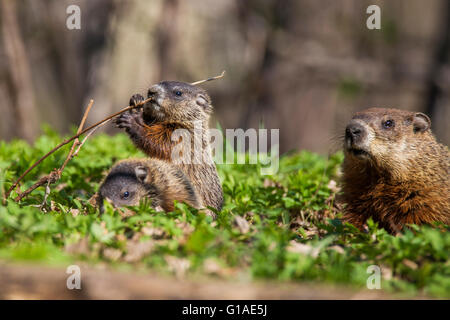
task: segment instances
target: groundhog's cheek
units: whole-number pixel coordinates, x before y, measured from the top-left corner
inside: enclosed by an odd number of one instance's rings
[[[397,141],[394,143],[389,139],[381,140],[376,144],[377,148],[377,152],[385,158],[390,160],[392,162],[403,163],[408,160],[408,152],[409,152],[407,144],[402,141]]]
[[[382,143],[378,140],[379,141],[375,140],[370,144],[370,153],[372,156],[372,158],[376,159],[379,164],[379,165],[384,166],[388,165],[388,163],[392,157],[391,153],[392,151],[388,148],[386,144]]]
[[[376,140],[376,134],[374,130],[373,130],[371,126],[367,126],[366,128],[367,132],[366,137],[366,142],[369,146],[370,145]]]
[[[174,106],[171,113],[175,118],[181,121],[194,121],[199,119],[199,113],[198,113],[192,108],[188,109],[187,107],[183,106]]]
[[[398,152],[397,150],[393,150],[389,144],[379,143],[374,143],[372,146],[372,157],[376,162],[379,167],[385,168],[389,170],[393,176],[397,176],[397,172],[401,171],[405,160],[404,153]]]

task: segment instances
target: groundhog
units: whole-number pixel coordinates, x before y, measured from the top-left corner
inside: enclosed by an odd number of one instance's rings
[[[151,200],[151,206],[158,211],[164,211],[168,212],[174,210],[174,200],[186,203],[193,207],[198,208],[200,207],[198,198],[193,186],[183,172],[175,166],[163,161],[155,159],[133,159],[121,161],[114,165],[102,183],[99,189],[97,201],[103,202],[103,199],[107,199],[116,207],[131,206],[138,205],[142,199],[147,198]]]
[[[145,104],[142,109],[121,114],[115,121],[119,128],[124,128],[136,146],[145,152],[149,156],[173,163],[179,167],[190,180],[201,200],[201,206],[209,206],[218,210],[222,209],[223,199],[222,188],[215,165],[213,161],[210,148],[209,119],[213,109],[210,98],[205,90],[187,83],[171,81],[164,81],[151,87],[148,91],[148,97],[153,99]],[[135,105],[145,100],[142,95],[136,94],[130,98],[130,105]],[[178,129],[182,129],[184,133],[180,135]],[[180,143],[189,141],[193,143]],[[186,161],[185,156],[189,156]]]
[[[421,224],[439,221],[450,225],[450,154],[447,147],[437,142],[430,129],[431,122],[428,116],[422,113],[395,109],[371,108],[355,114],[345,129],[344,149],[345,157],[343,165],[343,199],[346,204],[344,218],[361,229],[366,221],[370,217],[391,233],[398,233],[405,224]]]

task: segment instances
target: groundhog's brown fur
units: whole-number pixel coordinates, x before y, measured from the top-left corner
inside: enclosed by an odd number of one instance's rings
[[[109,200],[113,205],[117,207],[138,205],[142,199],[147,198],[151,200],[151,206],[157,210],[174,211],[174,201],[184,202],[198,209],[200,204],[193,186],[181,170],[175,166],[167,162],[155,159],[131,159],[121,161],[114,165],[100,186],[98,193],[99,198],[96,200],[101,202],[105,199]]]
[[[144,151],[147,155],[176,164],[189,178],[201,200],[201,206],[209,206],[219,210],[222,208],[223,198],[222,188],[211,153],[209,142],[208,122],[213,109],[211,105],[211,101],[205,90],[186,83],[171,81],[164,81],[148,89],[148,98],[153,97],[152,101],[143,105],[143,110],[136,112],[124,113],[115,120],[119,128],[125,128],[130,137],[137,147]],[[173,141],[172,135],[176,129],[184,129],[192,141],[196,138],[198,145],[203,146],[202,152],[194,152],[194,143],[188,146],[179,143],[182,139],[186,139],[185,133]],[[191,155],[191,161],[175,162],[173,156],[175,149],[178,154]],[[138,94],[131,98],[130,103],[135,105],[145,99]],[[194,136],[194,124],[201,125],[201,130]]]
[[[431,121],[425,114],[395,109],[372,108],[355,114],[347,127],[344,146],[345,158],[343,165],[343,199],[347,204],[345,211],[345,219],[360,228],[370,216],[389,232],[398,232],[406,224],[421,224],[439,221],[450,225],[450,154],[448,148],[438,143],[430,130]]]

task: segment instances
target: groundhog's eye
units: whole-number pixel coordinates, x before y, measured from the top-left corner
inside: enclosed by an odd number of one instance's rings
[[[394,120],[388,120],[384,121],[382,125],[383,125],[383,127],[387,129],[392,128],[393,128],[395,123]]]
[[[128,191],[125,191],[123,194],[123,198],[128,198],[130,194]]]
[[[176,94],[174,95],[181,96],[182,96],[182,92],[178,90],[177,89],[174,93]]]

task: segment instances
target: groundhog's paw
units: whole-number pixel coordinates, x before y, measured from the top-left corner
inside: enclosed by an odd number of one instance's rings
[[[130,98],[129,105],[132,106],[136,106],[141,103],[145,100],[143,96],[139,94],[135,94]]]
[[[127,130],[127,132],[134,129],[137,126],[143,126],[143,113],[142,108],[135,108],[118,116],[115,121],[118,128],[123,128]],[[143,96],[139,94],[135,94],[130,98],[129,105],[132,106],[136,106],[140,103],[145,100]]]
[[[130,130],[134,130],[141,126],[143,126],[143,122],[142,111],[137,111],[135,112],[126,112],[117,117],[115,121],[117,127],[126,129],[128,133]]]

